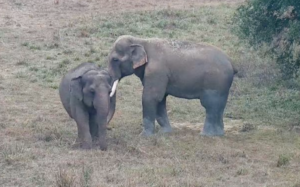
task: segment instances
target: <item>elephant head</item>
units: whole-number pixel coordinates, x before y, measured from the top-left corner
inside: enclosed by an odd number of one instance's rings
[[[115,111],[115,93],[113,97],[109,97],[111,90],[111,85],[112,79],[109,75],[107,71],[98,69],[89,69],[89,70],[82,72],[77,75],[73,76],[70,87],[71,95],[78,100],[80,104],[84,109],[89,116],[88,116],[90,132],[92,137],[97,137],[98,142],[102,150],[105,150],[107,146],[106,143],[106,126],[111,119]],[[87,125],[85,124],[78,124],[81,125]]]
[[[122,78],[129,75],[133,74],[135,70],[141,67],[145,66],[148,61],[147,58],[147,54],[141,39],[138,39],[131,36],[125,35],[119,37],[114,44],[114,45],[109,56],[109,72],[113,78],[114,83],[113,86],[110,96],[113,96],[115,92],[118,81]]]

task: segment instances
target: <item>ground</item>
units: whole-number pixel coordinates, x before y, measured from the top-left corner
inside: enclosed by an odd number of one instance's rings
[[[289,129],[296,129],[298,122],[293,107],[289,112],[267,108],[269,106],[275,108],[288,102],[295,103],[293,99],[299,97],[298,91],[281,89],[263,100],[261,96],[272,92],[259,86],[275,72],[267,71],[259,72],[271,67],[263,63],[268,60],[260,59],[253,50],[238,46],[239,42],[226,27],[231,24],[229,17],[242,0],[168,0],[162,1],[154,0],[35,0],[0,0],[0,186],[179,186],[300,186],[300,134]],[[103,65],[110,46],[119,34],[124,34],[128,32],[143,36],[159,36],[191,40],[203,40],[220,46],[239,63],[240,74],[235,78],[225,117],[226,136],[214,138],[203,137],[199,135],[204,118],[204,110],[200,106],[198,101],[190,101],[171,98],[168,102],[168,112],[175,132],[169,135],[159,135],[149,138],[140,137],[141,127],[141,93],[142,87],[137,78],[133,77],[127,78],[119,84],[117,99],[117,111],[110,125],[112,129],[108,134],[108,151],[93,150],[89,151],[71,149],[76,137],[76,126],[73,120],[69,119],[59,100],[57,86],[62,74],[69,68],[84,61],[95,61],[99,64]],[[270,100],[282,98],[283,104],[279,102],[262,105]],[[201,24],[193,25],[194,21],[206,24],[204,29]],[[291,100],[284,101],[286,95],[291,96]],[[256,73],[246,73],[254,69]],[[225,31],[218,33],[221,28]],[[139,25],[139,21],[146,24]]]

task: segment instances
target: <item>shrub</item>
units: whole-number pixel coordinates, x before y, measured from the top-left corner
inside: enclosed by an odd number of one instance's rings
[[[299,76],[300,64],[300,0],[248,0],[247,3],[240,6],[234,16],[233,20],[236,25],[234,28],[235,33],[242,39],[247,40],[249,44],[255,47],[258,47],[265,43],[269,46],[268,52],[278,64],[284,78],[287,79],[294,78]]]

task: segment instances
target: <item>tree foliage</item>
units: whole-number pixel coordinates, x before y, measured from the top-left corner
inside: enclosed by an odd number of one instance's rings
[[[300,0],[250,0],[238,8],[234,16],[233,20],[236,26],[234,30],[240,38],[248,41],[250,45],[257,47],[265,43],[269,46],[269,50],[268,50],[278,64],[282,73],[283,77],[287,79],[299,76],[300,72],[300,4]]]

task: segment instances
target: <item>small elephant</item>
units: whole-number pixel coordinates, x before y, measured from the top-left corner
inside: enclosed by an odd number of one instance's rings
[[[226,54],[216,47],[206,44],[200,44],[178,41],[170,41],[156,38],[146,39],[125,35],[119,37],[115,42],[109,55],[109,72],[113,79],[115,88],[120,79],[126,76],[133,74],[139,77],[144,87],[142,96],[143,116],[143,130],[142,134],[147,136],[154,134],[155,126],[155,118],[161,127],[161,132],[170,132],[172,131],[166,110],[166,97],[170,95],[181,98],[192,99],[200,99],[201,104],[206,110],[206,117],[202,135],[213,136],[220,136],[224,135],[223,113],[226,105],[230,87],[233,81],[234,75],[237,71],[233,66],[230,59]]]
[[[59,93],[62,104],[69,115],[72,118],[76,121],[78,130],[78,137],[75,144],[84,149],[88,149],[92,148],[92,141],[93,141],[100,145],[100,150],[107,150],[106,135],[106,131],[107,125],[113,116],[115,111],[116,97],[115,93],[110,97],[112,79],[107,70],[101,69],[96,65],[92,63],[83,63],[78,66],[66,73],[66,74],[62,79],[59,88]]]

